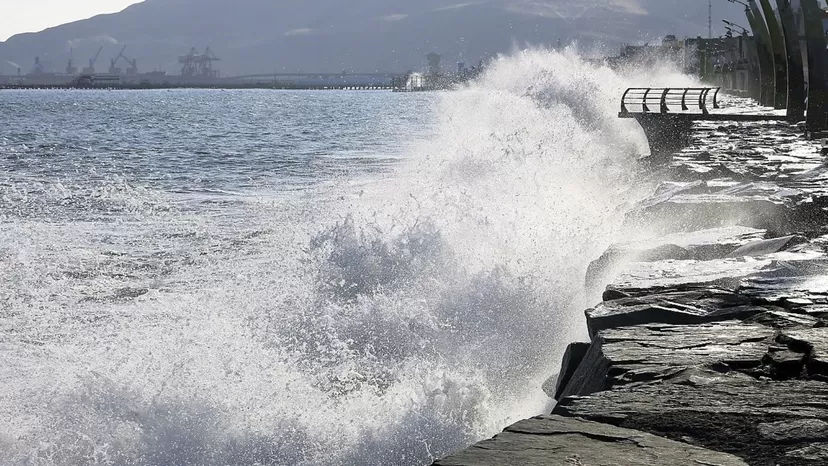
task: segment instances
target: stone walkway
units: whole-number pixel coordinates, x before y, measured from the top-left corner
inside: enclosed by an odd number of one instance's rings
[[[781,123],[704,124],[698,124],[691,145],[658,170],[666,170],[667,178],[650,198],[638,204],[625,218],[630,227],[656,232],[651,239],[613,246],[588,269],[587,284],[607,284],[604,301],[586,312],[591,341],[571,345],[565,355],[555,394],[559,402],[552,415],[520,422],[501,434],[434,464],[439,465],[763,465],[828,465],[828,201],[828,167],[822,141],[805,141],[800,128]]]

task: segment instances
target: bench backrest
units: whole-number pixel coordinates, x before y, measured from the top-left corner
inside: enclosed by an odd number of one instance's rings
[[[719,108],[717,97],[721,88],[629,88],[623,95],[621,105],[621,114],[640,113],[693,113],[700,112],[705,115],[709,113],[710,106],[715,109]]]

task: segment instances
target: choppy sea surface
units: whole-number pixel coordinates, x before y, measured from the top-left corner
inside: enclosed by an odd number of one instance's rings
[[[564,345],[584,334],[582,310],[589,301],[583,278],[588,262],[619,236],[624,210],[641,195],[641,181],[630,167],[647,146],[633,123],[616,119],[622,89],[657,75],[660,84],[686,85],[686,78],[655,69],[627,76],[582,61],[572,50],[561,53],[533,50],[496,60],[480,81],[453,93],[235,91],[0,91],[0,465],[422,465],[494,433],[514,421],[549,410],[550,400],[540,387],[556,370]]]

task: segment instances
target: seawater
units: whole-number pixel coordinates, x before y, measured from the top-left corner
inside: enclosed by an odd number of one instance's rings
[[[565,343],[584,336],[582,309],[593,299],[584,288],[585,267],[619,236],[624,212],[647,189],[634,164],[647,144],[635,124],[617,119],[618,98],[629,84],[688,85],[688,79],[664,70],[631,71],[625,75],[582,61],[575,52],[529,50],[496,60],[479,81],[457,91],[436,93],[232,91],[2,91],[0,99],[0,465],[422,465],[492,434],[514,421],[547,411],[552,404],[540,386],[555,373]]]

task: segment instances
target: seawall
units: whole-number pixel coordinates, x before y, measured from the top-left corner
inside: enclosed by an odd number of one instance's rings
[[[661,167],[668,180],[627,214],[626,221],[632,228],[644,226],[658,233],[649,240],[615,245],[591,265],[586,282],[607,285],[601,302],[584,313],[591,340],[569,345],[558,376],[546,388],[558,402],[552,413],[515,424],[496,436],[434,463],[438,465],[805,465],[828,464],[828,185],[824,141],[805,140],[799,127],[784,123],[696,123],[689,146]]]

